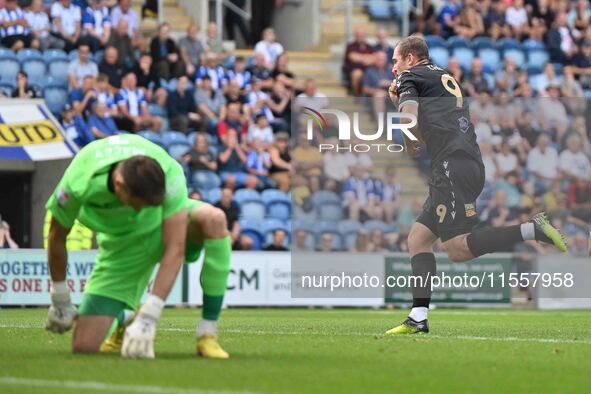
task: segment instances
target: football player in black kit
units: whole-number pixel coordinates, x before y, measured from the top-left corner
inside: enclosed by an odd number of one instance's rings
[[[417,142],[403,134],[407,151],[413,156],[420,152],[420,143],[424,143],[431,162],[431,175],[429,181],[429,195],[424,204],[423,210],[412,227],[408,237],[408,244],[413,276],[422,278],[413,285],[413,307],[407,319],[401,324],[387,331],[386,334],[404,334],[425,333],[429,331],[427,316],[431,295],[430,278],[436,275],[436,264],[432,246],[440,237],[450,260],[457,262],[463,262],[491,252],[510,250],[516,244],[530,239],[553,244],[561,251],[566,252],[566,245],[562,234],[549,223],[545,213],[538,213],[529,222],[512,226],[489,228],[475,228],[479,221],[476,209],[476,200],[483,188],[485,176],[484,167],[469,112],[468,106],[458,82],[452,76],[429,60],[428,47],[424,39],[418,36],[409,36],[398,43],[394,50],[392,71],[395,78],[389,89],[390,98],[401,112],[414,115],[417,119],[417,125],[410,130]]]

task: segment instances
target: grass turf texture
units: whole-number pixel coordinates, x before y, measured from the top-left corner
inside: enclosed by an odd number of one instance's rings
[[[204,360],[195,356],[194,329],[200,311],[187,309],[165,310],[158,327],[155,360],[127,360],[115,355],[72,355],[70,351],[71,333],[61,336],[45,332],[41,327],[46,313],[44,309],[0,309],[0,393],[70,393],[128,392],[189,394],[212,393],[387,393],[415,391],[427,393],[472,392],[487,393],[512,392],[588,392],[591,381],[591,312],[576,311],[560,312],[500,310],[435,310],[430,313],[431,334],[418,336],[384,337],[382,333],[405,318],[407,311],[268,309],[225,310],[220,325],[221,343],[231,354],[232,359],[225,361]],[[17,378],[35,379],[28,383]]]

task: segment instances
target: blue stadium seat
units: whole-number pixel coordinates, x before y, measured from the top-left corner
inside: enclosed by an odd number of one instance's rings
[[[13,84],[4,82],[0,82],[0,92],[6,96],[10,98],[15,87]]]
[[[530,39],[526,39],[521,43],[521,47],[526,50],[537,49],[545,50],[546,48],[544,42]]]
[[[337,227],[339,231],[340,232],[344,234],[351,233],[356,233],[359,229],[363,228],[363,225],[359,222],[354,220],[346,219],[342,220],[338,223]]]
[[[48,85],[43,90],[43,95],[46,104],[49,110],[55,115],[59,115],[63,109],[68,100],[68,93],[67,89],[60,85]]]
[[[15,54],[12,50],[8,48],[0,47],[0,57],[12,58],[17,59]]]
[[[474,49],[478,51],[485,48],[496,48],[496,44],[490,37],[486,37],[482,36],[484,37],[476,37],[471,40],[471,45]]]
[[[95,63],[100,64],[103,59],[104,55],[104,51],[100,50],[92,54],[92,59]]]
[[[562,71],[564,66],[562,64],[558,63],[553,63],[553,66],[556,74],[560,76],[562,76]]]
[[[246,68],[250,68],[254,67],[255,63],[255,57],[253,56],[251,56],[246,58]]]
[[[25,60],[21,63],[21,67],[23,71],[27,73],[29,82],[33,84],[40,84],[43,79],[44,79],[47,72],[47,68],[46,64],[43,60],[34,58]]]
[[[214,204],[221,200],[221,189],[219,188],[208,189],[198,190],[201,195],[203,200],[209,203]]]
[[[501,58],[500,54],[498,50],[494,48],[483,48],[478,51],[478,56],[482,63],[484,70],[488,72],[494,72],[498,70],[501,66]]]
[[[68,82],[67,80],[59,79],[55,78],[50,75],[46,74],[39,82],[39,84],[43,89],[44,87],[54,85],[61,86],[67,89],[68,87]]]
[[[199,190],[205,189],[207,190],[221,187],[221,180],[219,176],[215,172],[206,170],[200,170],[193,172],[192,177],[191,175],[193,187]]]
[[[241,234],[245,235],[253,240],[253,250],[261,250],[264,241],[264,237],[262,231],[262,222],[258,220],[242,219],[239,222],[240,230]]]
[[[530,78],[533,76],[535,76],[540,74],[543,72],[543,68],[536,65],[527,65],[526,69],[528,74]]]
[[[279,190],[275,189],[267,189],[262,191],[261,196],[262,199],[265,204],[267,204],[276,200],[286,201],[291,202],[291,200],[289,196],[285,193]]]
[[[23,48],[17,52],[16,56],[20,63],[26,60],[34,59],[43,60],[43,56],[41,52],[38,50],[30,48]]]
[[[68,79],[68,69],[69,61],[65,59],[56,58],[48,61],[48,71],[50,76],[58,80],[63,81],[67,83]]]
[[[73,60],[78,59],[78,50],[73,50],[68,53],[69,60]]]
[[[191,150],[191,146],[187,143],[172,143],[167,146],[166,149],[170,156],[176,159],[177,159],[181,156],[185,155],[187,153]]]
[[[64,51],[60,49],[48,49],[43,52],[43,58],[46,60],[48,64],[52,61],[55,60],[62,60],[69,61],[69,59],[68,54]]]
[[[336,203],[332,202],[324,202],[315,206],[319,220],[340,221],[344,216],[342,207],[341,202]]]
[[[436,47],[447,47],[446,41],[441,37],[439,36],[432,35],[428,35],[424,37],[424,38],[430,50]]]
[[[247,201],[259,201],[263,203],[261,196],[257,191],[244,188],[246,189],[239,189],[235,191],[234,197],[235,201],[241,204]]]
[[[241,203],[240,206],[241,215],[243,218],[256,219],[264,219],[265,215],[265,206],[261,200],[248,200]]]
[[[229,55],[222,63],[222,65],[225,69],[230,70],[234,68],[235,61],[236,57],[235,55]]]
[[[384,222],[380,220],[369,220],[364,223],[364,228],[369,232],[370,232],[375,229],[378,229],[385,233],[388,229],[388,225]]]
[[[297,220],[304,221],[313,221],[317,220],[316,211],[312,209],[308,211],[304,211],[300,206],[294,204],[292,207],[292,217]]]
[[[160,146],[163,146],[162,140],[160,135],[150,130],[143,130],[145,131],[141,131],[137,134]]]
[[[262,232],[264,236],[265,243],[271,243],[272,241],[273,232],[278,229],[285,231],[286,235],[286,243],[285,247],[289,245],[290,233],[290,229],[285,225],[283,221],[274,218],[265,219],[262,223]]]
[[[16,76],[20,69],[20,65],[18,60],[14,57],[0,57],[0,64],[1,76],[2,82],[11,81],[16,82]]]
[[[240,220],[239,218],[239,224],[241,231],[246,230],[254,230],[260,233],[264,232],[263,231],[263,222],[264,221],[245,218],[241,218]]]
[[[196,132],[192,132],[187,135],[187,140],[191,146],[193,145],[198,133]]]
[[[470,70],[472,60],[474,56],[474,53],[472,49],[468,47],[457,47],[452,50],[452,56],[456,58],[461,68],[465,71]]]
[[[470,45],[470,41],[462,37],[458,36],[453,36],[449,38],[448,38],[446,44],[447,42],[447,47],[451,49],[460,48],[468,48],[472,45]]]
[[[431,57],[432,62],[442,68],[446,68],[448,63],[449,58],[449,54],[448,50],[444,47],[435,47],[429,49],[430,59]]]
[[[336,193],[328,191],[324,191],[322,190],[314,193],[311,198],[314,205],[315,206],[317,206],[324,203],[336,203],[340,204],[341,202],[341,198]]]
[[[188,141],[187,137],[184,133],[177,131],[166,131],[161,133],[161,137],[162,143],[165,147],[175,144],[180,144],[191,145]]]
[[[511,58],[515,61],[515,63],[518,68],[522,68],[525,64],[525,54],[522,49],[516,48],[508,48],[503,51],[503,55],[504,59]]]
[[[272,189],[264,190],[261,196],[262,200],[266,207],[267,214],[271,217],[276,218],[282,220],[288,220],[291,216],[291,209],[292,203],[290,198],[284,193],[278,190]]]
[[[391,10],[391,3],[387,0],[373,0],[368,3],[367,10],[368,14],[372,19],[387,20],[391,19],[392,15]]]
[[[549,55],[547,51],[543,49],[531,49],[527,51],[527,56],[528,60],[527,62],[527,66],[535,66],[541,68],[543,68],[546,63],[550,60]]]
[[[299,230],[303,230],[311,234],[316,234],[318,229],[316,228],[315,223],[315,222],[294,219],[293,221],[292,219],[292,231],[295,232]]]
[[[501,49],[505,50],[506,49],[515,48],[519,48],[520,47],[519,43],[516,39],[512,38],[502,38],[497,41],[497,46]]]
[[[484,78],[487,82],[489,89],[492,89],[495,85],[495,75],[489,72],[484,72],[483,75]]]

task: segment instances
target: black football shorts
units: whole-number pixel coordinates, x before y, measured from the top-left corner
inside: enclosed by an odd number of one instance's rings
[[[432,172],[429,182],[429,195],[424,204],[422,213],[417,217],[417,222],[424,224],[444,242],[458,235],[468,233],[479,223],[476,207],[476,200],[484,188],[485,176],[483,165],[468,155],[460,151],[456,151],[446,159],[432,163]]]

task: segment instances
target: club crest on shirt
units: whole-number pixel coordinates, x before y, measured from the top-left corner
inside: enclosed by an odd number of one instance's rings
[[[466,217],[471,217],[476,215],[475,203],[469,203],[469,204],[465,204],[465,207]]]
[[[57,194],[57,200],[59,205],[62,206],[66,204],[69,201],[70,197],[70,196],[63,186],[62,188],[60,188]]]
[[[459,128],[462,133],[466,133],[468,131],[469,127],[469,120],[465,117],[463,116],[459,118],[458,121]]]

